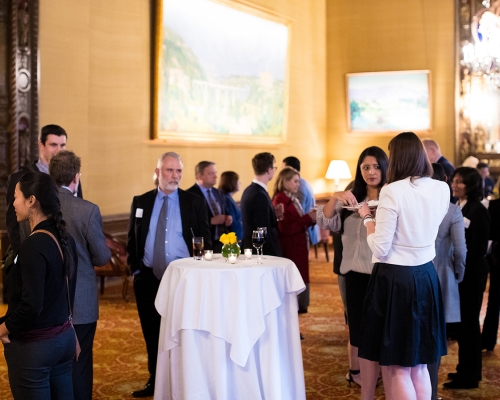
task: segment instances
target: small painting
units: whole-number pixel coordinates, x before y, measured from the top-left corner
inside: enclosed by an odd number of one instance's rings
[[[417,71],[405,71],[347,74],[348,122],[350,132],[399,132],[404,131],[427,132],[431,130],[430,96],[430,74],[428,70],[421,70]]]

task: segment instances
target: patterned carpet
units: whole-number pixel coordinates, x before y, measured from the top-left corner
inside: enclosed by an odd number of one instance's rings
[[[302,341],[307,400],[340,399],[359,399],[360,389],[354,385],[350,388],[344,378],[348,369],[347,350],[348,332],[344,322],[342,305],[338,289],[336,276],[332,272],[331,262],[325,262],[325,256],[321,253],[317,261],[311,252],[311,304],[308,314],[300,315],[301,332],[306,338]],[[132,399],[131,392],[141,387],[147,380],[145,347],[141,332],[133,295],[127,304],[121,298],[121,281],[107,280],[105,293],[100,300],[100,314],[94,347],[94,399]],[[478,390],[439,390],[439,395],[445,399],[495,400],[500,399],[500,346],[495,352],[483,354],[483,379]],[[440,373],[440,386],[445,380],[447,373],[454,370],[457,360],[457,343],[450,343],[449,355],[443,358]],[[0,399],[12,399],[9,388],[5,359],[0,356]],[[383,388],[379,387],[376,392],[376,399],[385,399]],[[6,309],[6,305],[0,305],[0,311],[2,316]]]

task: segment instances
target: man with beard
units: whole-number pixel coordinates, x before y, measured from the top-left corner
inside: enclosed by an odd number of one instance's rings
[[[137,398],[154,396],[154,390],[161,316],[156,311],[154,303],[162,275],[171,262],[177,259],[192,256],[192,236],[204,237],[205,249],[212,249],[211,236],[206,202],[203,198],[179,189],[183,168],[182,160],[177,153],[167,152],[160,157],[155,172],[158,182],[158,188],[133,198],[131,210],[127,246],[128,264],[134,277],[134,287],[139,316],[148,354],[148,368],[150,376],[144,388],[133,392],[133,397]]]

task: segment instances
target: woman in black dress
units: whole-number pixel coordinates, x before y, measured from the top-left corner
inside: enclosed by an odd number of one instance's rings
[[[482,353],[480,323],[479,319],[483,296],[486,285],[488,270],[488,265],[485,257],[488,245],[490,219],[488,211],[481,203],[482,195],[482,180],[477,169],[468,167],[458,167],[452,176],[452,184],[453,196],[459,199],[457,203],[462,209],[464,220],[466,245],[467,249],[465,273],[462,281],[459,285],[461,320],[458,330],[458,342],[459,346],[457,372],[447,374],[451,381],[444,384],[445,388],[460,389],[477,388],[479,382],[482,378]]]

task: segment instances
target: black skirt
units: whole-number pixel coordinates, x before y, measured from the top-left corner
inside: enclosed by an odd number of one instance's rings
[[[438,277],[432,262],[418,266],[404,266],[381,263],[375,264],[369,284],[364,303],[360,334],[359,357],[373,361],[377,361],[381,365],[386,366],[395,365],[407,367],[412,367],[421,364],[433,364],[442,356],[447,354],[444,310]]]
[[[346,294],[346,305],[348,320],[350,344],[357,347],[359,346],[360,329],[362,318],[362,314],[364,303],[364,301],[371,275],[352,271],[345,274]]]

